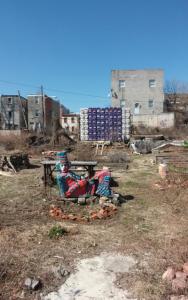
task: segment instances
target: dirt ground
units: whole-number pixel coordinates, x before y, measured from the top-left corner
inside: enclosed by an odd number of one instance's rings
[[[128,169],[122,164],[112,164],[112,175],[119,185],[113,189],[122,194],[126,201],[119,206],[116,214],[111,218],[104,220],[97,220],[87,223],[76,223],[68,221],[58,221],[49,216],[49,209],[51,204],[63,205],[56,200],[52,200],[44,194],[43,184],[41,179],[42,173],[42,167],[38,163],[38,167],[22,171],[12,176],[0,176],[0,300],[33,299],[40,299],[40,293],[44,295],[57,289],[67,279],[58,276],[57,271],[58,267],[63,265],[72,273],[75,266],[75,261],[93,257],[102,253],[117,253],[123,255],[131,255],[137,262],[133,269],[126,276],[119,274],[116,282],[123,288],[128,289],[133,298],[149,300],[169,299],[172,292],[169,286],[161,280],[161,276],[168,266],[174,266],[178,267],[188,260],[188,188],[183,188],[177,184],[172,184],[169,188],[159,189],[155,184],[159,179],[157,172],[157,166],[152,164],[153,155],[145,155],[141,156],[133,156]],[[24,282],[27,277],[41,278],[42,287],[39,291],[29,292],[24,289]],[[49,229],[58,224],[66,228],[68,233],[58,239],[50,239],[48,235]],[[49,188],[48,196],[52,195]],[[79,210],[84,209],[79,206]],[[32,162],[36,164],[37,160]]]

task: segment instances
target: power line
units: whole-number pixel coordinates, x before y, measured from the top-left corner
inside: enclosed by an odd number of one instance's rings
[[[67,91],[53,88],[45,88],[45,87],[43,88],[47,91],[51,91],[59,93],[67,94],[78,95],[88,97],[104,99],[109,99],[109,97],[107,97],[96,95],[89,94],[78,92]],[[33,85],[24,83],[12,82],[13,81],[1,80],[0,78],[0,82],[7,84],[17,85],[21,86],[30,87],[38,89],[40,88],[40,85],[38,86]]]

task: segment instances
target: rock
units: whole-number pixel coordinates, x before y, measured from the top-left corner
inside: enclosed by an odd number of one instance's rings
[[[32,285],[31,286],[32,290],[36,290],[40,288],[41,286],[41,281],[38,279],[33,279],[32,281]]]
[[[186,280],[184,280],[181,278],[176,278],[172,280],[172,288],[173,292],[181,292],[186,289],[187,285],[187,284]]]
[[[112,203],[118,205],[120,202],[120,195],[116,193],[115,195],[115,193],[113,194]]]
[[[32,279],[31,278],[27,278],[24,283],[24,286],[29,289],[31,289],[32,281]]]
[[[66,276],[70,275],[70,271],[63,266],[60,266],[57,271],[58,271],[58,272],[62,277],[66,277]]]
[[[40,279],[35,279],[27,278],[24,283],[24,285],[27,289],[32,290],[36,290],[40,288],[41,287],[41,283]]]
[[[183,268],[183,272],[187,274],[188,276],[188,262],[186,262],[185,264],[184,262]]]
[[[87,204],[86,203],[86,201],[85,197],[79,197],[78,200],[78,204],[83,205]]]
[[[108,197],[102,196],[101,198],[100,196],[99,203],[102,207],[108,200]]]
[[[179,295],[181,296],[172,296],[171,295],[170,300],[188,300],[188,297],[183,295]]]
[[[186,273],[179,271],[177,272],[176,273],[176,278],[179,278],[183,280],[186,280],[187,276]]]
[[[162,278],[164,280],[168,281],[172,281],[175,277],[175,271],[172,267],[168,267],[166,271],[163,273]]]

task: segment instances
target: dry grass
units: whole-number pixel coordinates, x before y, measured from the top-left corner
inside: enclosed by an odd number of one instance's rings
[[[49,217],[49,206],[53,203],[44,196],[41,181],[40,183],[41,169],[24,170],[12,177],[0,177],[0,209],[1,213],[0,230],[0,299],[4,300],[11,299],[18,299],[23,291],[23,282],[27,276],[40,277],[43,283],[43,293],[53,290],[62,284],[63,279],[57,276],[56,268],[62,264],[73,270],[75,259],[91,257],[105,251],[133,255],[138,262],[135,268],[128,275],[119,277],[118,280],[122,287],[126,286],[137,299],[156,300],[167,300],[171,292],[170,288],[160,280],[165,268],[171,265],[178,266],[188,259],[188,252],[187,248],[188,240],[187,228],[188,224],[187,218],[188,208],[188,189],[182,189],[176,185],[162,191],[155,188],[154,183],[158,178],[156,167],[150,164],[150,156],[141,156],[134,160],[127,172],[123,167],[114,168],[113,173],[118,180],[120,186],[115,189],[128,199],[133,199],[123,204],[114,218],[87,224],[77,224],[65,222],[59,222]],[[53,226],[65,227],[70,234],[64,235],[59,239],[49,239],[48,234]],[[34,299],[38,292],[30,293],[24,290],[24,299]],[[57,204],[54,200],[53,204]]]

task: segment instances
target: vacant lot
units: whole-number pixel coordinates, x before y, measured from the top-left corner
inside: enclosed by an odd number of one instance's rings
[[[112,174],[120,186],[113,188],[124,196],[126,201],[119,206],[117,214],[110,219],[96,221],[89,223],[78,223],[55,220],[49,216],[49,208],[51,204],[63,205],[55,200],[51,200],[51,191],[48,190],[48,198],[44,193],[41,179],[42,173],[41,167],[21,171],[17,174],[10,177],[0,176],[0,299],[4,300],[11,299],[40,299],[40,292],[44,295],[51,291],[55,290],[62,284],[64,279],[57,276],[57,269],[61,264],[73,272],[76,260],[83,258],[90,258],[105,252],[133,256],[137,262],[136,266],[125,276],[121,274],[117,279],[118,285],[128,290],[133,298],[151,300],[167,299],[171,293],[170,287],[162,282],[161,277],[167,266],[179,266],[188,259],[188,217],[188,189],[182,187],[178,184],[173,184],[161,190],[155,183],[159,180],[157,173],[157,167],[151,163],[152,156],[134,156],[128,170],[121,164],[114,165]],[[43,285],[39,292],[28,293],[23,287],[25,277],[40,277]],[[48,235],[49,231],[54,225],[62,225],[68,232],[59,239],[50,239]],[[77,208],[81,211],[87,209],[81,207]]]

